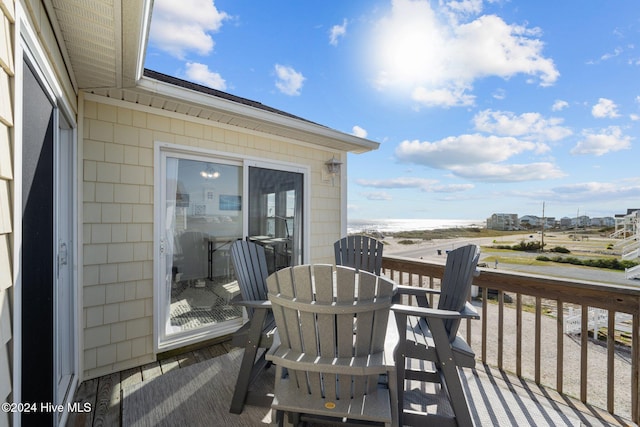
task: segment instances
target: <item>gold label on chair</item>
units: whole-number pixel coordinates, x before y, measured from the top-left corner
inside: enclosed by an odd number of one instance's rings
[[[336,405],[336,404],[332,402],[328,402],[324,404],[325,408],[330,409],[335,409]]]

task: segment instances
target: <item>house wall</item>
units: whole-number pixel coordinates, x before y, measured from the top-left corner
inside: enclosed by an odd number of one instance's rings
[[[154,145],[155,141],[269,160],[310,165],[310,262],[333,262],[332,243],[340,237],[341,203],[340,180],[323,180],[322,171],[325,162],[334,155],[346,163],[346,155],[254,132],[115,100],[86,93],[81,103],[83,170],[83,315],[82,324],[84,339],[83,359],[85,379],[143,364],[154,360],[153,329],[153,291]]]
[[[0,0],[0,401],[8,402],[12,400],[12,376],[11,364],[13,343],[12,330],[11,308],[13,295],[12,259],[11,252],[12,227],[11,188],[13,177],[13,167],[12,154],[14,150],[13,132],[14,112],[13,93],[15,93],[14,78],[15,69],[14,65],[15,15],[14,4],[12,0]],[[0,426],[10,425],[9,413],[2,411],[0,415]]]

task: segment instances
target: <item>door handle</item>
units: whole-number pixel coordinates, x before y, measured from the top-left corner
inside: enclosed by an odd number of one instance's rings
[[[59,246],[58,255],[58,265],[60,266],[67,265],[68,259],[68,253],[67,246],[66,242],[60,242]]]

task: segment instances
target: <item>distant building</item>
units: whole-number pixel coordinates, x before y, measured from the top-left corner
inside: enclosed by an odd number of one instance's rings
[[[555,217],[546,217],[542,218],[534,215],[526,215],[519,218],[519,223],[521,227],[526,228],[541,228],[544,222],[544,228],[547,229],[555,228],[557,226]]]
[[[519,222],[521,227],[528,228],[539,228],[541,225],[541,218],[538,217],[534,215],[527,215],[520,217]]]
[[[560,219],[560,227],[563,228],[568,228],[572,226],[572,219],[568,217],[564,217]]]
[[[545,217],[544,219],[545,225],[545,229],[555,228],[559,225],[558,224],[556,220],[555,217]]]
[[[583,215],[577,217],[572,220],[572,226],[579,228],[582,227],[587,227],[591,225],[591,218],[585,215]]]
[[[510,231],[511,230],[519,230],[520,226],[517,214],[494,213],[487,220],[487,228],[489,229]]]
[[[602,227],[611,227],[615,226],[615,219],[612,217],[599,217],[597,218],[591,218],[590,222],[591,226]]]

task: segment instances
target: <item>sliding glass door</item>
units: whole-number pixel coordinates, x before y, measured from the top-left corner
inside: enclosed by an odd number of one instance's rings
[[[287,266],[301,264],[303,259],[302,240],[303,208],[303,174],[294,172],[255,167],[249,167],[249,223],[248,231],[249,239],[263,246],[267,255],[267,265],[270,273]]]
[[[242,192],[242,165],[189,156],[167,154],[163,156],[163,164],[161,230],[162,289],[160,315],[163,320],[160,332],[160,343],[178,343],[204,337],[212,332],[212,327],[224,328],[239,324],[243,309],[229,304],[232,297],[240,293],[231,268],[229,252],[231,243],[243,237]]]
[[[160,171],[156,181],[158,202],[156,208],[158,249],[156,283],[157,349],[162,350],[181,346],[233,332],[243,323],[243,312],[241,307],[230,304],[232,298],[240,293],[229,252],[231,244],[238,239],[249,239],[264,247],[270,273],[284,267],[304,263],[304,172],[259,163],[225,159],[206,154],[160,149],[158,155]]]

